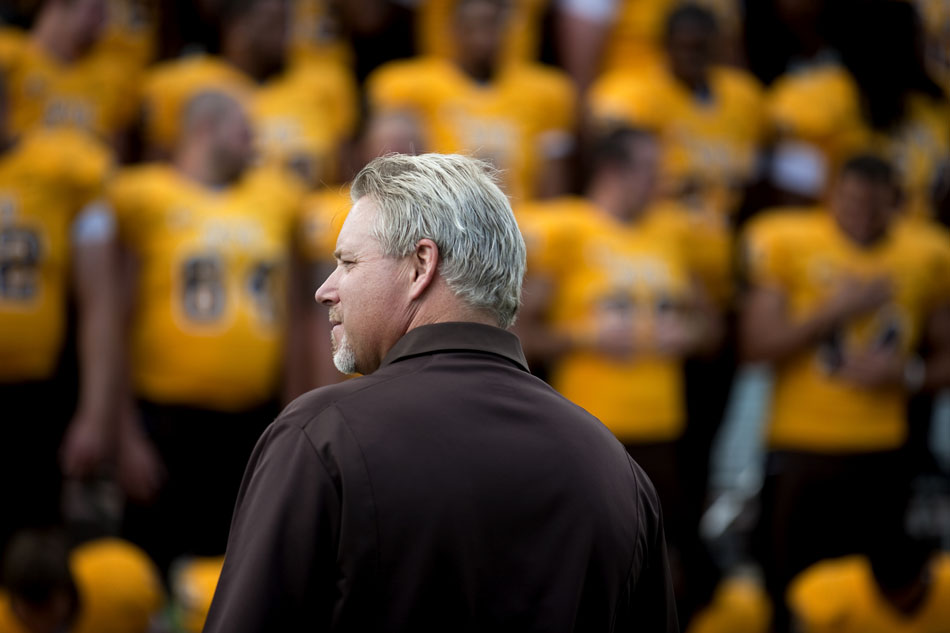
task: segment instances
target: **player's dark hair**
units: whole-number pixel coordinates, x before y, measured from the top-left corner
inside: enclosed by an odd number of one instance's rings
[[[891,538],[882,538],[874,544],[868,554],[872,572],[877,584],[884,592],[899,591],[907,588],[920,579],[935,549],[932,543],[902,535],[898,535]]]
[[[243,17],[247,13],[255,8],[257,4],[265,0],[222,0],[220,3],[219,13],[221,24],[227,26]],[[279,0],[285,3],[289,0]]]
[[[582,183],[585,189],[597,175],[608,169],[623,168],[629,166],[634,157],[631,148],[636,141],[656,141],[656,135],[648,129],[623,125],[612,128],[608,131],[593,139],[589,147],[582,174]]]
[[[715,33],[718,29],[718,23],[715,14],[707,8],[697,4],[690,3],[686,3],[678,6],[669,13],[666,20],[664,36],[667,41],[678,28],[685,25],[692,25],[697,26],[709,33]]]
[[[72,605],[72,616],[77,612],[79,603],[78,592],[69,567],[69,547],[65,535],[57,530],[19,532],[11,541],[6,551],[2,573],[4,585],[12,597],[18,598],[35,607],[42,608],[50,604],[55,595],[63,592],[70,596]]]
[[[510,8],[511,3],[510,0],[456,0],[453,4],[453,10],[456,14],[468,4],[477,3],[486,3],[491,4],[502,10]]]
[[[878,155],[867,153],[861,153],[853,156],[845,162],[840,171],[840,178],[849,175],[857,176],[871,183],[897,187],[897,179],[895,171],[891,163]]]
[[[624,167],[629,165],[634,158],[630,147],[637,141],[656,141],[656,135],[647,129],[627,126],[621,126],[613,129],[594,141],[591,154],[591,173],[597,173],[605,168],[616,167]]]

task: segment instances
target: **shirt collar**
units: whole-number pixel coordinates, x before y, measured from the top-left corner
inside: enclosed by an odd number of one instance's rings
[[[518,337],[511,333],[498,327],[472,322],[446,322],[417,327],[405,334],[390,350],[381,363],[383,367],[409,357],[439,352],[457,351],[461,350],[487,352],[500,356],[512,362],[525,371],[529,370]]]

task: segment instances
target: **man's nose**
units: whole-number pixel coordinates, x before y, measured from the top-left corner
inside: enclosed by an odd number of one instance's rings
[[[332,305],[338,302],[338,296],[335,278],[336,278],[336,271],[334,271],[316,291],[314,297],[316,302],[328,306]]]

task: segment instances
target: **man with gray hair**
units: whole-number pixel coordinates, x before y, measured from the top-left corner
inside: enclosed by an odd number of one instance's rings
[[[467,157],[430,154],[420,156],[391,155],[374,160],[357,175],[352,188],[354,203],[337,241],[337,267],[316,293],[316,299],[329,307],[335,363],[342,372],[362,372],[362,377],[307,393],[288,407],[262,437],[251,458],[239,496],[223,570],[205,630],[212,633],[280,631],[677,631],[659,504],[650,481],[600,422],[528,373],[518,338],[504,330],[516,318],[525,263],[525,246],[507,200],[483,164]]]

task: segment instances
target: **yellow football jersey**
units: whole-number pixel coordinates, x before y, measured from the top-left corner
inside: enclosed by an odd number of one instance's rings
[[[930,563],[931,583],[922,605],[912,614],[902,614],[886,601],[876,583],[869,561],[863,556],[853,556],[820,562],[800,574],[790,585],[787,596],[789,606],[803,633],[946,633],[950,628],[950,555],[944,552],[934,556]]]
[[[605,45],[603,68],[605,72],[619,69],[640,70],[658,65],[663,61],[663,41],[668,15],[678,5],[678,0],[619,0],[617,13]],[[742,16],[740,3],[736,0],[699,0],[695,3],[712,11],[717,19],[721,35],[725,38],[736,38],[741,31]]]
[[[533,197],[539,177],[540,159],[546,143],[553,138],[570,134],[574,124],[574,93],[569,79],[560,71],[539,65],[514,65],[507,67],[490,84],[481,84],[468,77],[452,62],[437,56],[389,63],[373,73],[368,80],[367,87],[370,103],[375,110],[410,110],[419,117],[426,137],[426,146],[435,152],[452,153],[465,152],[486,159],[502,171],[503,188],[514,201],[523,201]]]
[[[172,586],[175,615],[182,629],[188,633],[201,633],[204,627],[220,575],[223,567],[224,557],[197,558],[186,561],[173,573]]]
[[[874,349],[891,349],[908,356],[916,347],[926,317],[937,302],[950,297],[950,240],[937,238],[936,228],[925,230],[910,220],[897,223],[882,242],[864,250],[845,237],[829,213],[820,211],[800,214],[767,214],[753,221],[745,235],[747,274],[752,284],[777,289],[785,295],[791,318],[803,318],[828,299],[838,284],[850,279],[889,278],[894,286],[894,299],[869,315],[854,320],[817,347],[802,352],[776,366],[769,438],[772,448],[836,452],[896,449],[906,438],[905,395],[901,388],[866,390],[847,384],[833,374],[841,355]]]
[[[709,605],[694,616],[686,630],[687,633],[766,633],[770,630],[771,604],[763,587],[753,580],[739,577],[729,577],[720,582]]]
[[[311,261],[332,261],[340,231],[352,205],[349,186],[329,188],[309,194],[304,200],[302,206],[301,232],[299,250],[304,257]]]
[[[871,146],[879,151],[893,162],[901,182],[905,196],[904,212],[914,217],[933,218],[934,212],[931,197],[941,175],[941,171],[950,161],[950,104],[922,95],[913,95],[908,99],[906,116],[898,127],[887,134],[873,133]]]
[[[807,143],[817,148],[827,159],[829,166],[840,165],[846,158],[867,143],[867,133],[863,122],[858,89],[853,79],[844,67],[837,64],[819,64],[805,67],[782,76],[775,80],[769,89],[766,98],[767,115],[771,127],[779,138],[793,139]]]
[[[10,131],[19,136],[38,127],[72,127],[91,132],[104,139],[110,140],[129,123],[137,105],[139,91],[140,67],[137,61],[125,56],[111,54],[107,49],[96,48],[72,64],[63,65],[35,46],[27,34],[6,28],[0,39],[0,71],[5,79],[8,101],[8,122]]]
[[[328,62],[346,65],[352,64],[353,52],[345,34],[336,3],[331,0],[292,0],[291,8],[292,16],[290,39],[290,48],[292,63],[305,65],[311,63],[324,64]]]
[[[543,15],[549,0],[516,0],[505,5],[508,11],[502,43],[501,64],[533,62],[538,59],[540,48]],[[417,40],[417,49],[422,54],[451,58],[454,54],[453,25],[456,0],[423,0],[417,14],[416,26]]]
[[[70,567],[78,589],[80,601],[80,609],[70,633],[146,633],[152,620],[164,603],[164,595],[159,571],[144,551],[127,542],[112,537],[89,542],[79,546],[71,554]]]
[[[274,396],[280,373],[285,325],[286,282],[293,228],[298,217],[299,191],[278,172],[253,172],[232,188],[216,191],[192,182],[168,166],[154,165],[128,169],[117,176],[109,191],[122,238],[141,263],[130,345],[134,386],[138,395],[156,402],[182,404],[228,411],[253,407]]]
[[[766,132],[761,87],[751,75],[735,69],[715,68],[710,77],[710,96],[708,100],[699,99],[662,67],[640,71],[617,71],[604,76],[591,88],[590,107],[596,122],[603,128],[624,124],[652,129],[659,134],[663,148],[662,176],[664,193],[697,207],[707,207],[725,215],[732,213],[738,205],[740,191],[751,179],[757,164],[758,153]]]
[[[551,329],[575,338],[591,338],[599,324],[610,320],[629,328],[638,341],[649,341],[658,315],[687,306],[692,300],[690,260],[683,233],[666,217],[652,212],[636,223],[628,225],[612,219],[583,199],[565,199],[518,212],[529,253],[529,273],[549,278],[555,285],[546,316]],[[645,353],[632,359],[613,359],[589,350],[571,352],[554,362],[550,381],[558,391],[599,418],[623,442],[673,440],[681,434],[684,424],[682,370],[680,360]]]
[[[83,205],[99,193],[111,162],[108,152],[86,135],[72,130],[40,130],[28,136],[0,158],[0,359],[0,382],[46,379],[54,372],[64,335],[69,270],[70,228],[72,221]]]
[[[227,92],[247,101],[254,124],[257,154],[261,165],[281,167],[299,176],[307,183],[334,180],[337,176],[337,148],[354,130],[358,110],[355,84],[350,72],[336,63],[311,63],[294,68],[258,87],[251,79],[220,58],[201,55],[159,64],[149,75],[145,84],[146,137],[151,145],[167,153],[176,143],[180,134],[182,110],[190,99],[204,91],[217,90]]]

